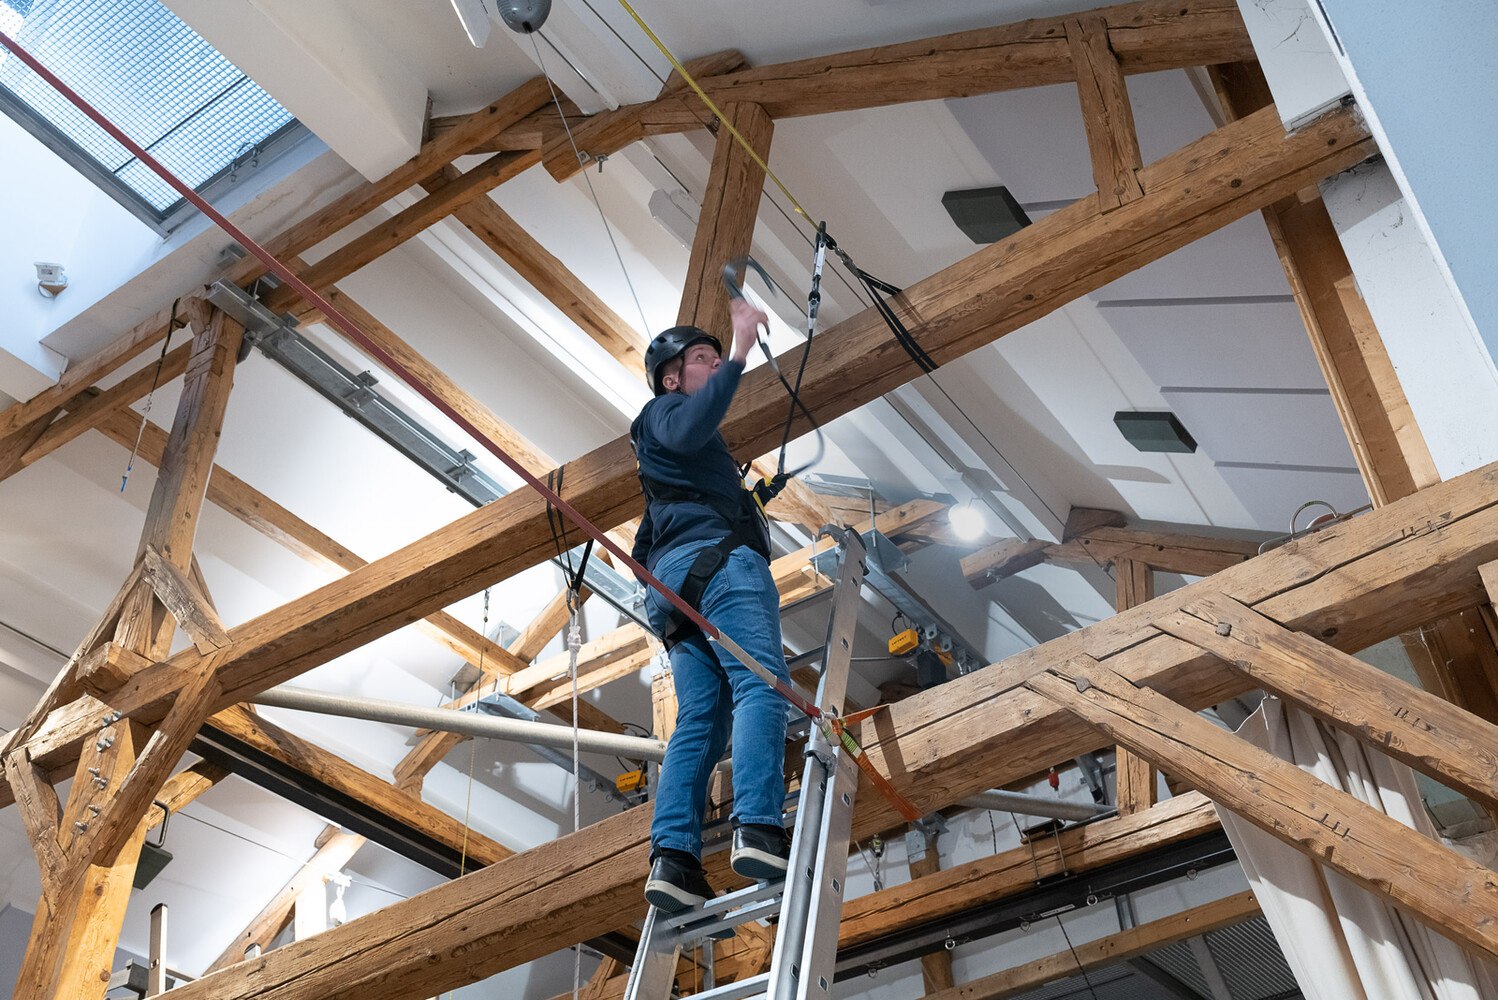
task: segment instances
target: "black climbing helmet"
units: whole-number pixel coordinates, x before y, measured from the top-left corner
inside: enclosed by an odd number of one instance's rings
[[[680,356],[692,345],[701,342],[709,343],[721,356],[722,345],[718,338],[695,326],[677,326],[664,331],[653,339],[646,351],[644,362],[647,381],[656,397],[664,393],[659,373],[666,363]]]

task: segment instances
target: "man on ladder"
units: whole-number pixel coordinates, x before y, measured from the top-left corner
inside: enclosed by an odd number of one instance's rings
[[[630,428],[647,505],[632,555],[645,567],[786,684],[790,684],[781,641],[778,594],[768,564],[771,547],[762,504],[774,490],[750,490],[718,430],[766,315],[741,298],[732,302],[733,352],[724,360],[720,340],[690,325],[668,329],[653,340],[645,356],[646,376],[655,395]],[[785,787],[783,764],[788,705],[768,684],[718,644],[710,641],[657,593],[650,591],[645,605],[652,626],[666,639],[679,706],[677,721],[662,768],[651,831],[652,866],[644,897],[663,912],[678,913],[715,896],[700,866],[701,836],[709,779],[732,734],[734,795],[732,869],[745,877],[767,880],[785,875],[788,851],[783,814]]]

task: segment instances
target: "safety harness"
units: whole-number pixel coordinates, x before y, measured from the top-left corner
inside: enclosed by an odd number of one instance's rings
[[[702,600],[708,585],[726,563],[733,550],[745,545],[768,560],[772,557],[766,506],[782,489],[786,480],[780,475],[769,481],[761,479],[754,486],[741,489],[733,500],[703,491],[662,482],[646,475],[637,462],[637,472],[647,506],[653,505],[688,502],[708,507],[728,528],[729,533],[716,543],[701,549],[693,560],[677,593],[689,605],[700,613]],[[679,609],[669,609],[667,627],[661,639],[668,650],[678,643],[701,632]],[[638,452],[637,431],[632,427],[630,439],[632,447]]]

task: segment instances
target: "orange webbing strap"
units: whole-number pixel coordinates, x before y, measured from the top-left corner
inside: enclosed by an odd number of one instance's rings
[[[881,794],[888,800],[907,822],[914,822],[923,818],[924,814],[895,789],[891,782],[874,767],[867,754],[846,730],[846,725],[859,723],[887,706],[882,706],[860,711],[846,717],[827,716],[826,721],[837,741]]]

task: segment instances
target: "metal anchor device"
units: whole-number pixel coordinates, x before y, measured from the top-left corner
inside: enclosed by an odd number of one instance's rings
[[[778,929],[769,972],[696,993],[699,1000],[820,1000],[831,995],[854,801],[859,772],[857,764],[827,726],[813,723],[807,743],[788,870],[784,881],[759,883],[713,899],[700,908],[669,916],[652,907],[647,914],[624,1000],[670,1000],[681,951],[730,928],[778,915]],[[863,541],[855,532],[847,531],[839,538],[839,562],[816,705],[829,715],[841,714],[848,679],[860,592],[867,566]]]

